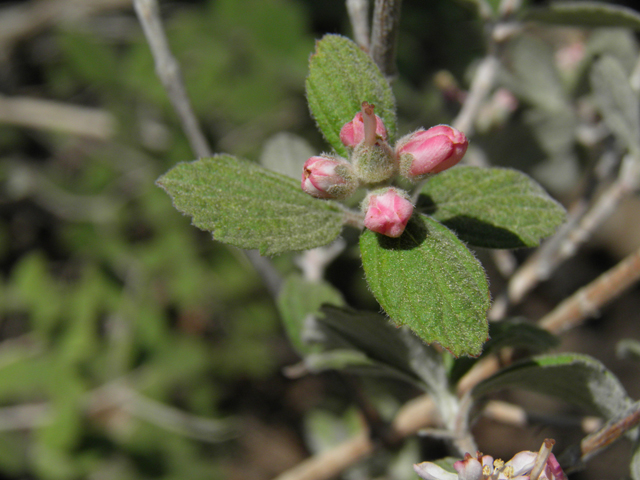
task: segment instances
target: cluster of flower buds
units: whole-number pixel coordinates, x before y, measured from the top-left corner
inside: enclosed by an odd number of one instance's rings
[[[506,463],[501,460],[477,452],[475,457],[467,453],[463,460],[455,462],[453,466],[457,474],[445,470],[435,463],[425,462],[414,465],[415,472],[424,480],[568,480],[551,450],[555,442],[546,438],[539,452],[525,451],[520,452]]]
[[[379,187],[389,182],[398,173],[414,182],[440,172],[457,164],[466,152],[468,141],[464,134],[447,125],[438,125],[427,130],[421,129],[400,139],[393,149],[387,142],[387,131],[382,119],[374,113],[374,105],[363,101],[361,110],[352,120],[344,125],[340,132],[340,139],[350,152],[350,161],[331,155],[312,156],[304,165],[302,177],[302,190],[317,198],[345,199],[350,197],[360,185]],[[414,209],[406,192],[392,186],[371,191],[362,204],[366,227],[373,231],[392,237],[400,237]]]

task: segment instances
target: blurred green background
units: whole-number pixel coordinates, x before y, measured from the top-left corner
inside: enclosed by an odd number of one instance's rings
[[[273,299],[243,255],[197,230],[173,208],[169,198],[153,181],[177,162],[194,158],[155,71],[151,55],[128,0],[86,0],[81,4],[68,0],[35,0],[0,4],[0,479],[167,479],[238,478],[267,479],[360,428],[344,385],[329,374],[292,381],[282,375],[282,368],[298,361],[283,333]],[[212,0],[160,2],[171,46],[184,71],[188,93],[214,150],[257,160],[266,141],[282,130],[301,136],[318,152],[327,149],[309,116],[304,96],[304,80],[315,39],[326,33],[350,34],[344,2],[337,0]],[[398,55],[400,76],[393,86],[398,98],[400,132],[450,121],[458,110],[455,82],[466,86],[475,61],[484,53],[481,28],[472,11],[454,2],[405,1]],[[532,170],[554,158],[532,133],[526,107],[537,100],[521,95],[524,106],[506,127],[500,119],[486,125],[475,141],[490,153],[492,162]],[[356,249],[347,248],[342,265],[328,271],[353,305],[377,308],[363,281]],[[370,478],[373,471],[387,478],[412,478],[411,463],[417,461],[417,444],[411,441],[401,456],[376,458],[372,470],[350,472],[349,478]],[[637,238],[623,240],[613,243],[604,238],[580,265],[587,280],[631,248]],[[390,413],[415,392],[396,384],[373,384],[366,387],[384,412]],[[633,37],[623,31],[602,33],[599,47],[634,62],[638,48]],[[560,197],[569,193],[587,159],[572,154],[572,164],[561,170],[563,182],[548,185]],[[553,36],[535,35],[533,51],[555,47]],[[294,270],[293,254],[274,259],[282,273]],[[580,94],[580,71],[569,81],[571,96]],[[552,148],[569,148],[562,134]],[[557,287],[550,286],[550,301],[556,301]]]

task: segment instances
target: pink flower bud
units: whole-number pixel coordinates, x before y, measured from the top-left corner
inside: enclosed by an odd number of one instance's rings
[[[463,158],[468,146],[468,140],[463,133],[447,125],[439,125],[426,130],[422,129],[400,139],[396,148],[396,154],[399,159],[401,175],[412,180],[417,180],[432,174],[438,173],[455,165]]]
[[[409,200],[408,196],[404,191],[391,187],[374,191],[369,194],[364,201],[362,207],[365,214],[365,218],[364,223],[365,227],[373,231],[387,236],[396,238],[401,236],[413,212],[414,206]]]
[[[303,169],[301,186],[302,190],[311,195],[318,198],[325,198],[342,199],[350,197],[358,186],[358,181],[353,171],[353,167],[349,163],[342,159],[325,156],[316,156],[310,158],[306,161]]]
[[[371,122],[371,127],[365,125],[365,120],[375,119],[375,134],[371,131],[369,137],[374,139],[368,144],[373,145],[378,138],[386,142],[387,136],[386,129],[382,119],[373,113],[374,105],[363,102],[362,107],[362,111],[357,113],[354,118],[343,126],[340,132],[340,138],[343,144],[350,148],[354,148],[359,144],[364,141],[367,136],[364,131],[373,130],[373,122]]]

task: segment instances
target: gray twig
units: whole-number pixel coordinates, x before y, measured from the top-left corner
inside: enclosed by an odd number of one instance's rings
[[[112,137],[116,128],[116,120],[111,114],[103,110],[68,104],[60,102],[26,97],[6,97],[0,94],[0,123],[6,123],[39,129],[54,130],[104,141]]]
[[[598,197],[588,210],[584,211],[584,205],[580,205],[575,215],[575,220],[571,221],[543,246],[518,269],[510,280],[508,288],[509,301],[513,304],[517,303],[542,280],[546,280],[561,263],[575,254],[578,248],[590,238],[592,233],[610,216],[622,199],[634,191],[637,187],[636,183],[640,175],[640,161],[629,155],[624,160],[617,179]]]
[[[134,6],[155,60],[157,74],[161,80],[180,119],[182,127],[190,143],[192,149],[198,157],[207,157],[213,154],[201,130],[188,98],[178,63],[172,55],[168,43],[161,21],[157,0],[134,0]],[[248,259],[264,280],[271,294],[276,295],[282,282],[281,277],[270,261],[260,257],[254,252],[245,252]]]
[[[370,32],[369,23],[369,0],[346,0],[346,5],[352,28],[355,42],[365,51],[369,51]]]
[[[171,53],[161,20],[157,0],[134,0],[134,7],[154,57],[157,74],[166,89],[173,107],[178,115],[183,129],[188,139],[192,149],[198,157],[204,157],[211,156],[211,150],[201,130],[188,98],[182,77],[179,65]]]
[[[372,58],[383,74],[388,80],[392,79],[397,75],[396,62],[396,53],[397,35],[399,24],[402,0],[375,0],[373,19],[373,28],[370,47],[370,53]]]
[[[492,54],[488,54],[481,62],[477,68],[471,84],[467,97],[461,110],[452,123],[453,127],[465,133],[468,137],[472,136],[473,132],[474,123],[480,108],[495,84],[495,80],[500,63],[498,59]],[[478,165],[482,167],[487,165]]]

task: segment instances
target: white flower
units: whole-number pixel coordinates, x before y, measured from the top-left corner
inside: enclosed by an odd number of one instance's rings
[[[423,480],[566,480],[566,477],[555,457],[551,452],[554,441],[546,438],[539,452],[525,451],[520,452],[506,463],[499,459],[495,460],[490,456],[477,453],[475,458],[468,452],[463,459],[454,463],[454,468],[458,474],[452,473],[431,462],[425,462],[414,465],[414,470]]]

